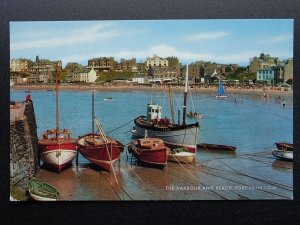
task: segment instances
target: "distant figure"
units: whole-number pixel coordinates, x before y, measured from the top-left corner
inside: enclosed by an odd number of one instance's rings
[[[31,100],[31,98],[30,94],[26,96],[26,102],[32,101]]]
[[[237,103],[237,99],[236,98],[234,99],[235,103]]]
[[[285,101],[283,101],[282,104],[283,110],[285,107]]]
[[[281,93],[278,98],[280,101],[281,99]]]
[[[267,96],[265,92],[264,91],[263,95],[265,102],[267,100]]]

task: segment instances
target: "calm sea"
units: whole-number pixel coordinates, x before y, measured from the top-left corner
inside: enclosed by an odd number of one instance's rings
[[[202,117],[199,121],[200,125],[199,142],[224,144],[237,146],[237,153],[254,153],[272,149],[274,142],[282,141],[293,142],[293,102],[292,95],[283,96],[287,106],[283,109],[278,99],[278,96],[273,96],[267,101],[262,100],[259,95],[235,94],[231,98],[220,100],[216,99],[214,93],[208,94],[198,93],[188,96],[188,111],[193,110],[201,113]],[[133,126],[133,119],[138,116],[146,114],[146,106],[151,100],[163,106],[163,115],[171,118],[170,113],[170,105],[167,93],[161,92],[127,91],[123,92],[117,91],[95,91],[95,116],[101,123],[107,135],[111,136],[126,144],[131,141],[131,133],[130,131]],[[67,128],[71,130],[75,138],[92,130],[91,121],[92,95],[91,91],[62,91],[59,92],[59,128]],[[38,129],[38,136],[41,137],[42,132],[48,129],[55,128],[55,92],[43,90],[32,90],[31,95],[34,105]],[[178,119],[177,113],[180,108],[182,118],[182,108],[183,96],[180,92],[173,95],[173,102],[176,122]],[[21,101],[25,100],[26,93],[22,90],[11,90],[11,101]],[[103,101],[108,97],[112,97],[116,101]],[[193,119],[187,118],[187,121],[194,122]],[[113,130],[121,126],[121,129]],[[82,156],[79,160],[83,161]]]

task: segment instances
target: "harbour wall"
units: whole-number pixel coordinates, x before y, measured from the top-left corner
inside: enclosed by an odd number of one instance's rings
[[[26,186],[29,180],[36,174],[39,169],[38,146],[38,139],[36,129],[37,128],[33,104],[34,103],[30,100],[26,102],[18,102],[10,105],[10,188],[11,196],[19,200],[23,200],[27,199],[26,192],[27,188]]]

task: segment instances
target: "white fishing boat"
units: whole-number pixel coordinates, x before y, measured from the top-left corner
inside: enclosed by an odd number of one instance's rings
[[[277,157],[279,159],[287,161],[293,161],[293,151],[281,150],[277,149],[273,149],[272,152],[273,156]]]
[[[183,120],[181,124],[179,120],[176,124],[174,120],[174,115],[172,101],[172,95],[170,94],[170,101],[172,118],[171,122],[168,118],[162,118],[162,108],[160,105],[153,103],[147,105],[147,116],[140,116],[134,119],[135,128],[132,130],[132,134],[137,137],[143,137],[147,129],[148,137],[162,139],[167,146],[171,148],[178,147],[186,147],[190,152],[195,153],[197,148],[199,126],[198,122],[187,124],[186,119],[187,113],[186,113],[188,82],[188,67],[187,65],[185,84],[184,100],[183,111]],[[169,92],[171,94],[170,85],[169,87]]]

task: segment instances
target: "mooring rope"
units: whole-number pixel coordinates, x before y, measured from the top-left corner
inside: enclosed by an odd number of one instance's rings
[[[123,127],[133,121],[133,119],[129,121],[111,130],[105,133],[110,133]]]

